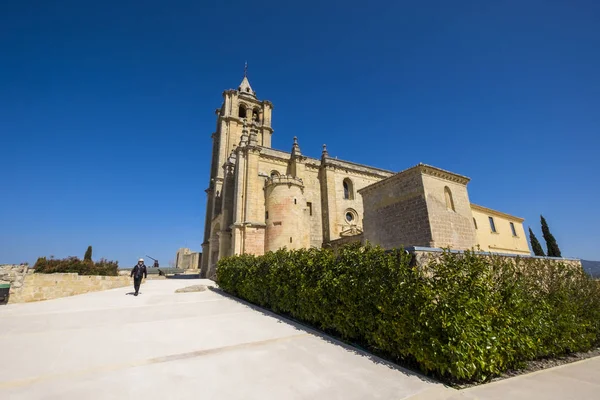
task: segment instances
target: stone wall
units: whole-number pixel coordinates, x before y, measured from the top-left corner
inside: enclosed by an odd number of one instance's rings
[[[9,293],[11,297],[16,291],[20,290],[23,286],[26,275],[32,272],[27,265],[0,265],[0,284],[10,284],[11,286]]]
[[[409,245],[424,246],[430,246],[432,237],[424,188],[420,171],[413,169],[401,173],[360,190],[364,204],[364,239],[369,242],[390,249]]]
[[[420,171],[424,188],[432,237],[431,247],[448,247],[464,250],[473,248],[476,244],[476,236],[467,188],[468,179],[433,167],[421,166]]]
[[[407,247],[405,250],[409,252],[413,255],[416,265],[423,266],[439,258],[443,255],[444,250],[439,248],[417,247]],[[476,254],[483,256],[494,256],[514,260],[518,257],[522,259],[528,258],[550,260],[548,261],[564,264],[576,268],[582,268],[581,260],[577,259],[567,258],[543,257],[523,255],[513,254],[504,254],[485,252],[476,252]],[[451,250],[452,253],[463,253],[463,251],[457,250]]]
[[[183,269],[199,269],[201,264],[202,253],[198,252],[194,252],[187,248],[180,248],[176,254],[176,258],[175,267]]]
[[[129,276],[80,276],[75,273],[36,274],[26,266],[4,265],[0,267],[0,283],[11,283],[9,299],[9,303],[19,303],[46,300],[76,295],[91,292],[123,287],[130,285],[132,282]]]

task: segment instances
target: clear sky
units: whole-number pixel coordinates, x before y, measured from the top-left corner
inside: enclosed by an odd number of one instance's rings
[[[304,154],[319,157],[324,142],[331,156],[397,171],[422,162],[472,177],[469,189],[472,202],[525,218],[542,242],[538,216],[543,213],[565,256],[600,260],[599,166],[600,90],[600,3],[596,1],[521,0],[517,1],[300,1],[93,1],[5,0],[0,3],[0,263],[34,262],[38,256],[83,256],[87,245],[94,246],[94,258],[104,257],[128,266],[147,253],[167,265],[179,247],[201,248],[215,108],[220,107],[222,90],[237,87],[243,76],[244,61],[248,61],[250,81],[259,98],[273,101],[273,147],[289,151],[296,135]]]

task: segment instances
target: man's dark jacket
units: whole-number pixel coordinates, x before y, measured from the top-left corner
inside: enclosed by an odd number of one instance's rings
[[[131,273],[131,277],[133,277],[136,279],[141,279],[142,277],[147,278],[147,269],[145,265],[144,264],[140,265],[138,264],[132,269]]]

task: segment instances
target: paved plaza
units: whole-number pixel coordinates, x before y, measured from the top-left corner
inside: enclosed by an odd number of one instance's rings
[[[7,399],[288,399],[530,399],[536,398],[561,399],[600,399],[600,359],[594,359],[461,391],[454,390],[432,380],[342,344],[328,337],[213,291],[186,293],[175,293],[176,289],[197,284],[213,284],[206,280],[154,280],[144,284],[138,297],[130,296],[131,288],[123,288],[42,302],[0,306],[0,340],[3,360],[0,364],[0,398]]]

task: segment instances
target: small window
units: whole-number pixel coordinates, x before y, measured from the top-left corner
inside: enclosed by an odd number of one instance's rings
[[[514,222],[510,222],[511,232],[512,230],[512,235],[516,237],[517,235],[515,227],[513,223]]]
[[[455,209],[452,194],[449,188],[449,187],[446,186],[444,189],[445,196],[446,206],[448,210],[455,211]]]
[[[354,196],[353,192],[353,188],[352,181],[347,178],[343,180],[344,199],[353,200]]]
[[[292,237],[290,237],[290,243],[292,243]]]
[[[312,216],[313,214],[312,208],[312,204],[311,202],[307,202],[307,206],[309,210],[309,215]]]
[[[270,175],[271,179],[272,179],[276,178],[280,176],[279,172],[274,170],[275,171],[272,171]]]
[[[268,211],[266,211],[265,214],[265,219],[268,219]]]
[[[242,105],[240,105],[239,108],[238,112],[239,118],[246,118],[246,108]]]
[[[297,204],[297,199],[294,199],[294,204]]]
[[[351,223],[354,219],[354,215],[350,212],[347,212],[346,214],[346,218],[347,222]]]
[[[489,220],[490,224],[491,232],[495,233],[497,232],[496,229],[493,217],[489,216]]]
[[[473,221],[475,229],[478,229],[477,224],[477,222],[475,218],[473,218]]]

